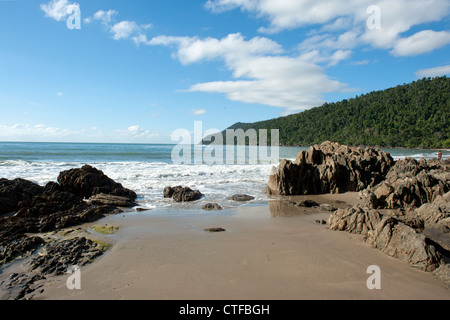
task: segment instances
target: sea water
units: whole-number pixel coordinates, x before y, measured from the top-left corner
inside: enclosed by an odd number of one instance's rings
[[[56,181],[60,172],[88,164],[102,170],[105,174],[125,187],[135,191],[138,195],[137,201],[141,207],[150,208],[177,206],[188,209],[192,207],[196,209],[206,202],[217,202],[226,207],[237,206],[238,204],[228,199],[232,194],[245,193],[255,197],[256,202],[267,200],[264,190],[268,180],[271,170],[278,163],[267,163],[261,162],[249,164],[248,161],[238,161],[234,164],[221,163],[209,165],[205,164],[175,164],[172,160],[172,151],[176,145],[166,144],[109,144],[87,143],[37,143],[15,142],[0,142],[0,177],[9,179],[22,178],[44,185],[51,181]],[[194,204],[174,204],[171,200],[162,198],[164,187],[180,185],[199,190],[206,196]],[[385,149],[396,160],[406,157],[430,159],[436,157],[436,150],[400,149]],[[302,147],[280,147],[279,152],[280,159],[294,159],[300,150],[308,150]],[[254,150],[246,146],[246,152],[244,156],[248,159]],[[442,151],[443,158],[450,157],[450,151]]]

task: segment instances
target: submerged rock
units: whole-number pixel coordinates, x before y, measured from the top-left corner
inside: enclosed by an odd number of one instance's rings
[[[223,209],[219,204],[215,203],[208,203],[202,206],[203,211],[204,210],[211,211],[218,211]]]
[[[253,196],[245,195],[247,194],[236,194],[230,197],[230,199],[234,201],[240,202],[244,202],[251,201],[255,199]]]
[[[292,201],[289,203],[298,207],[305,207],[309,208],[314,207],[318,207],[319,205],[318,203],[312,200],[305,199],[307,200],[302,200],[298,202]]]
[[[341,145],[327,141],[319,145],[311,146],[308,151],[301,151],[297,156],[295,162],[288,160],[282,160],[277,169],[271,173],[266,189],[266,193],[274,195],[297,195],[318,194],[352,192],[360,191],[369,186],[373,186],[382,181],[389,170],[394,164],[392,157],[387,153],[378,149],[370,148],[363,149]]]
[[[23,234],[14,234],[7,232],[0,232],[0,265],[8,263],[14,260],[28,255],[41,246],[45,241],[41,237],[35,236],[27,236]]]
[[[220,232],[225,232],[226,230],[222,228],[218,227],[214,227],[212,228],[207,228],[203,230],[209,232],[211,233]]]

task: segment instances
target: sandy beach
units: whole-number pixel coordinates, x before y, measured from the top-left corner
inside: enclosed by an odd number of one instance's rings
[[[175,211],[170,209],[160,209],[148,212],[122,214],[108,217],[94,223],[81,226],[81,230],[87,230],[94,225],[118,226],[118,231],[110,235],[101,235],[90,232],[90,237],[100,237],[111,245],[110,249],[92,263],[82,267],[80,275],[81,290],[69,290],[66,285],[69,275],[48,278],[42,281],[42,289],[33,299],[84,299],[117,300],[121,299],[192,300],[268,300],[401,299],[450,299],[450,292],[443,283],[431,274],[416,269],[371,247],[352,234],[332,231],[315,221],[328,218],[329,212],[322,212],[316,208],[299,209],[284,201],[272,201],[267,204],[250,204],[237,208],[211,212],[196,210]],[[358,202],[356,192],[338,195],[325,195],[307,198],[344,207]],[[368,290],[366,283],[368,278],[367,267],[377,265],[381,270],[381,290]],[[212,233],[203,230],[212,227],[223,227],[226,232]],[[2,277],[12,271],[5,269]]]

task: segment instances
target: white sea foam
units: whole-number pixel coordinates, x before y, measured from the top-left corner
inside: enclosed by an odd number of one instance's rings
[[[134,162],[100,162],[89,164],[102,171],[112,179],[120,183],[125,187],[135,191],[138,195],[138,201],[140,205],[151,208],[165,206],[171,203],[167,199],[163,199],[163,187],[180,185],[199,190],[206,196],[201,201],[214,201],[234,205],[227,198],[234,194],[241,193],[251,194],[258,200],[266,199],[264,189],[269,177],[272,165],[263,164],[255,165],[179,165],[164,163]],[[24,178],[43,185],[51,181],[57,181],[58,174],[62,171],[81,167],[83,163],[28,162],[20,161],[3,161],[0,165],[0,177],[11,179]]]
[[[258,201],[267,200],[264,190],[270,175],[273,165],[269,164],[248,164],[182,165],[170,163],[170,146],[151,146],[152,153],[148,155],[153,157],[150,161],[147,156],[138,155],[144,160],[111,162],[109,161],[123,155],[117,152],[125,149],[128,153],[124,157],[129,160],[130,154],[134,154],[146,146],[122,145],[115,146],[79,145],[75,147],[71,145],[50,145],[49,152],[56,148],[64,149],[66,153],[59,155],[46,154],[47,159],[37,160],[38,156],[29,151],[26,157],[18,151],[12,154],[11,158],[24,157],[24,160],[0,160],[0,177],[9,179],[22,178],[44,185],[51,181],[56,181],[60,172],[74,168],[78,168],[87,163],[101,170],[112,179],[120,183],[125,187],[135,191],[138,195],[138,201],[141,206],[152,208],[174,205],[171,200],[163,199],[163,187],[181,185],[200,190],[205,196],[202,200],[194,204],[175,204],[175,206],[187,206],[191,208],[197,208],[207,201],[214,201],[226,206],[235,206],[239,204],[226,199],[234,194],[241,193],[252,195]],[[437,156],[434,150],[389,149],[390,154],[396,161],[407,156],[417,159],[424,158],[429,159]],[[97,157],[97,161],[89,161],[89,157],[79,161],[79,154],[73,151],[88,153],[103,151]],[[284,148],[282,156],[293,161],[299,150],[294,148]],[[23,145],[33,151],[40,150],[46,146]],[[448,157],[448,153],[444,152],[443,158]],[[12,147],[6,144],[5,150]]]

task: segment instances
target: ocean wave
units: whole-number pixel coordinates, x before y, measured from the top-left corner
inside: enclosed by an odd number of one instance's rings
[[[162,197],[164,187],[168,186],[181,185],[197,189],[205,195],[205,199],[220,201],[225,201],[230,196],[237,193],[250,193],[257,199],[265,199],[264,188],[273,165],[216,165],[212,166],[206,165],[180,165],[164,163],[140,162],[93,162],[89,164],[101,170],[112,179],[120,183],[125,187],[133,190],[138,194],[140,203],[146,207],[161,207],[167,205],[167,200]],[[35,162],[19,160],[9,160],[0,162],[0,177],[11,179],[22,178],[44,185],[51,181],[56,181],[60,172],[66,170],[82,167],[86,163],[66,162]]]

